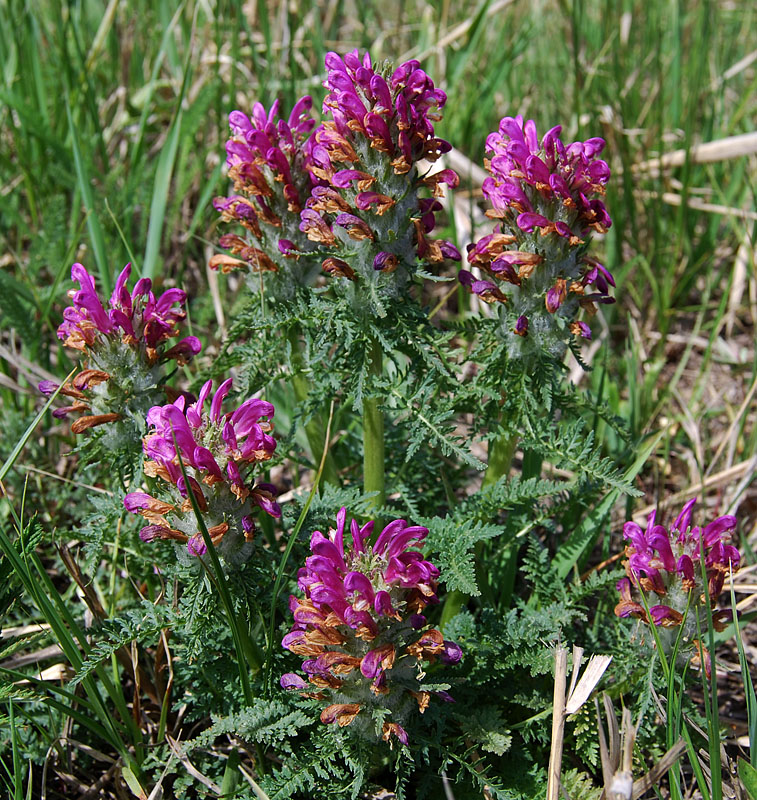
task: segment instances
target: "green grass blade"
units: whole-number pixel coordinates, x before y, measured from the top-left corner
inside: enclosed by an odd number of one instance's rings
[[[621,491],[616,488],[611,491],[591,513],[587,515],[579,526],[558,549],[552,563],[560,576],[565,579],[583,554],[593,543],[598,521],[603,520],[608,514],[621,495]],[[650,439],[624,474],[624,478],[630,482],[635,478],[657,446],[664,432],[660,431]]]
[[[1,483],[15,462],[39,423],[59,393],[64,383],[72,377],[76,370],[72,370],[56,391],[50,396],[45,404],[21,437],[1,468],[0,469],[0,481]]]
[[[738,775],[750,799],[751,800],[757,800],[757,770],[751,765],[743,759],[739,759],[738,764]]]
[[[181,88],[176,103],[176,110],[166,142],[160,153],[155,178],[153,190],[144,260],[142,268],[142,277],[154,279],[156,271],[161,241],[163,236],[167,202],[182,129],[183,112],[182,108],[191,72],[190,66],[191,48],[190,46],[185,63]]]
[[[737,645],[746,705],[750,751],[751,767],[757,767],[757,697],[750,671],[750,666],[743,643],[738,617],[733,580],[733,575],[731,572],[730,581],[731,607],[733,612],[733,621],[735,637]],[[757,800],[757,794],[754,799]]]
[[[77,131],[73,119],[69,98],[66,97],[66,112],[71,138],[78,184],[86,211],[87,217],[87,226],[103,291],[108,296],[112,290],[111,270],[106,255],[105,240],[101,225],[96,213],[91,183],[82,155]]]

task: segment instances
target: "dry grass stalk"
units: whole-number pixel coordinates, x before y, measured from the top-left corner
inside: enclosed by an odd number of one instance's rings
[[[258,800],[271,800],[265,792],[254,779],[252,773],[241,764],[237,767],[241,773],[250,785],[255,795]]]
[[[562,755],[564,739],[567,663],[567,649],[562,646],[558,646],[555,652],[555,671],[553,701],[553,712],[551,746],[548,771],[547,800],[559,800],[560,792],[560,779]]]
[[[583,706],[596,686],[612,660],[612,656],[593,655],[590,659],[577,684],[576,679],[580,665],[580,655],[576,658],[577,653],[582,653],[583,649],[575,647],[574,652],[573,672],[571,686],[565,709],[566,715],[574,714]]]
[[[218,273],[210,268],[209,263],[214,251],[212,246],[208,245],[205,249],[206,274],[213,304],[214,311],[219,329],[220,337],[222,341],[226,339],[226,322],[218,281]]]
[[[707,478],[696,485],[662,499],[657,504],[649,505],[634,512],[632,516],[634,520],[646,522],[647,515],[657,509],[662,510],[678,504],[682,501],[697,495],[706,489],[727,484],[736,479],[746,475],[750,475],[754,467],[754,459],[748,459]]]
[[[751,406],[753,398],[757,389],[757,379],[755,379],[729,427],[726,433],[723,437],[714,455],[710,460],[709,466],[705,472],[705,479],[709,475],[713,467],[717,462],[726,446],[739,427],[743,416]]]
[[[645,161],[633,166],[633,172],[659,172],[661,169],[683,165],[687,159],[687,153],[691,163],[705,163],[716,162],[740,157],[757,153],[757,132],[750,132],[692,146],[690,150],[680,149],[656,158]]]
[[[187,772],[193,777],[217,795],[221,795],[221,790],[219,786],[196,769],[180,745],[178,740],[171,737],[170,735],[166,735],[166,740],[174,756],[179,759]]]
[[[566,716],[576,713],[584,704],[594,689],[612,660],[610,656],[595,655],[591,657],[583,674],[579,677],[584,649],[578,646],[573,646],[572,671],[570,685],[566,696],[567,670],[567,649],[561,645],[555,650],[555,681],[553,699],[553,713],[551,747],[548,774],[547,800],[558,800],[561,788],[560,778]]]
[[[480,188],[484,180],[488,177],[488,173],[480,166],[474,162],[462,152],[453,147],[445,157],[450,167],[460,174],[461,178],[467,178],[475,187]]]
[[[739,246],[734,260],[732,285],[729,293],[728,306],[725,322],[725,331],[728,338],[732,337],[736,321],[744,302],[744,296],[747,289],[749,266],[754,266],[757,254],[750,240],[750,236],[745,234]]]
[[[735,216],[740,217],[745,220],[757,220],[757,212],[753,211],[720,204],[708,203],[694,196],[688,196],[686,199],[686,206],[695,210],[708,212],[723,215]],[[640,195],[646,199],[659,200],[669,205],[676,206],[683,205],[684,199],[682,195],[674,192],[642,192]]]
[[[599,701],[595,698],[600,755],[604,786],[602,800],[637,800],[660,780],[676,762],[685,749],[685,743],[679,739],[646,774],[637,780],[633,781],[633,752],[637,730],[632,721],[630,709],[624,709],[620,729],[611,699],[604,692],[602,698],[609,731],[609,744],[605,732],[600,711]]]

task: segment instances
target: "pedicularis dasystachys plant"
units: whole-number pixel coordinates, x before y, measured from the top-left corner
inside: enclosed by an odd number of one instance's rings
[[[694,658],[698,660],[703,649],[697,639],[707,626],[707,606],[711,609],[715,629],[721,631],[732,618],[731,609],[715,610],[718,599],[723,590],[725,578],[739,568],[740,552],[729,542],[738,522],[733,515],[720,516],[703,527],[692,525],[692,518],[696,497],[687,502],[669,529],[657,522],[654,510],[649,516],[646,531],[633,521],[626,522],[622,531],[629,543],[625,548],[627,577],[620,580],[616,586],[622,598],[615,608],[616,615],[622,617],[632,616],[658,627],[663,644],[669,646],[682,634],[682,654],[687,654],[696,647]],[[657,595],[661,602],[653,604],[648,599],[646,606],[633,598],[633,588]],[[709,656],[706,666],[709,673]]]
[[[343,507],[337,515],[337,526],[326,536],[315,530],[310,543],[311,555],[299,572],[298,585],[305,595],[304,599],[292,597],[289,604],[296,624],[283,641],[284,647],[307,659],[301,664],[310,684],[292,672],[282,676],[281,685],[286,689],[317,690],[315,695],[329,701],[319,717],[326,724],[335,722],[341,727],[349,725],[359,736],[375,737],[376,722],[373,711],[378,710],[383,740],[394,736],[407,745],[407,734],[402,724],[414,710],[425,711],[433,694],[452,700],[445,690],[430,692],[423,687],[425,674],[437,659],[443,664],[455,664],[463,657],[457,644],[445,640],[438,630],[430,628],[423,613],[427,606],[438,601],[436,593],[439,570],[411,545],[421,543],[429,531],[425,527],[408,525],[404,519],[387,524],[371,545],[374,522],[370,521],[360,527],[355,519],[350,521],[349,536],[345,540],[347,513]]]
[[[135,444],[145,429],[145,415],[150,406],[164,399],[165,364],[173,359],[182,364],[201,351],[201,343],[195,336],[188,336],[170,347],[170,340],[179,334],[178,325],[185,316],[186,293],[179,289],[169,289],[156,298],[149,279],[140,279],[130,293],[127,287],[132,265],[127,265],[118,277],[106,310],[96,291],[94,279],[82,265],[77,263],[72,266],[71,278],[80,284],[80,289],[69,292],[73,304],[64,311],[64,322],[58,327],[58,336],[68,346],[82,352],[85,367],[59,393],[72,399],[72,405],[54,410],[53,415],[62,418],[70,414],[78,414],[71,427],[74,433],[109,423],[106,433],[108,446],[116,449]],[[51,381],[43,381],[39,387],[44,394],[52,394],[59,386]]]
[[[487,136],[487,149],[494,154],[485,164],[491,176],[483,182],[483,193],[493,206],[486,214],[500,221],[493,232],[480,239],[468,249],[469,264],[484,269],[491,279],[479,279],[464,269],[458,277],[467,288],[487,302],[499,304],[502,336],[512,357],[540,356],[561,357],[571,336],[591,337],[589,325],[578,317],[581,310],[593,315],[597,303],[614,303],[608,292],[615,281],[602,264],[587,255],[591,232],[605,233],[612,223],[601,198],[610,175],[607,163],[596,157],[605,146],[601,137],[566,145],[560,140],[561,125],[550,129],[539,143],[535,123],[519,116],[502,118],[498,131]]]
[[[237,227],[223,235],[210,267],[242,270],[261,295],[235,318],[225,352],[248,382],[245,402],[224,411],[233,381],[203,383],[198,397],[166,387],[166,361],[184,363],[201,348],[194,336],[170,346],[184,315],[185,292],[171,288],[157,298],[145,279],[128,292],[129,266],[120,275],[108,307],[98,299],[92,277],[78,264],[71,274],[80,284],[58,334],[86,357],[85,369],[62,391],[75,402],[55,414],[78,413],[74,433],[101,424],[117,445],[144,452],[143,474],[128,488],[116,487],[116,519],[126,510],[147,520],[138,535],[150,545],[173,596],[174,644],[184,667],[207,656],[207,641],[234,638],[240,682],[220,684],[233,669],[225,652],[210,681],[198,669],[186,694],[196,719],[228,713],[207,734],[236,732],[276,755],[255,765],[270,796],[357,796],[373,768],[407,770],[397,782],[398,795],[422,760],[471,783],[460,795],[479,796],[521,767],[523,749],[546,740],[539,729],[546,672],[543,643],[583,635],[587,590],[579,581],[561,583],[580,554],[603,535],[602,513],[576,520],[576,509],[596,509],[604,488],[634,493],[625,450],[613,463],[588,434],[585,418],[610,417],[593,398],[582,398],[562,380],[566,347],[592,335],[587,321],[610,297],[613,277],[588,251],[591,237],[612,225],[602,199],[609,176],[601,138],[563,144],[558,125],[539,139],[534,122],[507,116],[487,139],[489,176],[482,187],[497,226],[471,245],[460,282],[498,310],[494,319],[474,316],[454,327],[425,309],[422,278],[445,279],[443,261],[461,258],[452,243],[432,238],[444,188],[457,186],[457,174],[437,163],[451,148],[435,131],[447,98],[414,59],[395,68],[355,52],[326,55],[324,121],[316,126],[308,96],[281,117],[279,103],[231,113],[226,165],[234,191],[213,201],[223,220]],[[725,515],[701,529],[691,527],[692,500],[668,530],[651,516],[646,530],[627,522],[627,572],[616,613],[654,624],[666,646],[682,631],[683,653],[689,654],[740,554],[728,541],[737,521]],[[281,532],[275,487],[264,478],[278,444],[272,436],[273,407],[257,390],[268,385],[284,419],[305,415],[310,454],[304,458],[293,435],[285,475],[300,478],[300,465],[320,464],[323,483],[304,503],[295,491]],[[295,621],[279,628],[290,557],[303,563],[289,607]],[[364,516],[349,521],[344,506],[327,536],[315,530],[308,546],[297,538],[302,524],[322,526],[347,502]],[[474,471],[483,467],[471,444],[488,438],[488,469],[479,492]],[[513,724],[524,732],[516,762],[506,760]],[[615,646],[619,627],[596,625],[596,640]],[[328,438],[319,415],[333,400],[337,422]],[[510,477],[516,448],[523,449],[523,476]],[[541,457],[557,467],[553,480],[540,480]],[[228,629],[218,622],[216,588],[228,617]],[[637,590],[656,593],[660,602],[645,605]],[[597,583],[611,587],[618,578],[604,570]],[[202,366],[224,377],[229,363]],[[615,418],[609,420],[620,437],[632,441]],[[341,452],[328,453],[338,427]],[[267,629],[267,657],[256,638]],[[393,518],[405,513],[425,526]],[[716,626],[728,616],[715,610]]]
[[[139,532],[142,540],[168,539],[186,544],[189,555],[204,555],[206,547],[188,492],[192,492],[202,514],[211,540],[221,556],[230,564],[241,563],[251,555],[254,529],[253,514],[257,507],[277,518],[281,513],[275,498],[275,487],[266,483],[254,483],[242,473],[271,458],[277,444],[270,434],[274,407],[263,400],[249,399],[232,411],[222,412],[222,404],[232,385],[232,380],[227,378],[214,393],[209,409],[204,408],[212,390],[212,381],[205,383],[196,402],[190,403],[182,395],[171,404],[153,407],[147,414],[147,423],[152,427],[144,441],[144,451],[148,458],[143,469],[147,475],[160,479],[161,496],[157,498],[143,492],[126,494],[124,504],[128,511],[142,515],[150,523]]]

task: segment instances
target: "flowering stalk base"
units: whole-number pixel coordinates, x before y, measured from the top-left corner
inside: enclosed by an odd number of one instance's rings
[[[378,400],[374,398],[365,398],[363,403],[364,489],[366,493],[377,492],[376,496],[372,500],[370,505],[374,508],[380,508],[386,503],[385,473],[384,416]],[[378,376],[382,374],[382,353],[379,341],[373,340],[370,353],[372,374]]]

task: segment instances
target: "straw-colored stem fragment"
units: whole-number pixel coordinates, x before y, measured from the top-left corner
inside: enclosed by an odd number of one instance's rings
[[[560,779],[564,736],[566,688],[567,664],[567,649],[559,645],[555,652],[555,671],[553,701],[553,712],[551,746],[548,773],[547,800],[558,800],[560,795]]]

